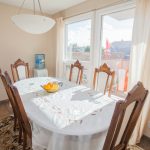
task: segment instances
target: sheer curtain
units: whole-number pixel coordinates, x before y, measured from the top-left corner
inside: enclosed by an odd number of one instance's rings
[[[62,78],[63,72],[63,57],[64,41],[64,22],[62,17],[60,18],[59,18],[56,20],[57,24],[57,44],[56,59],[56,77],[58,78]]]
[[[149,9],[150,4],[150,0],[137,0],[137,1],[134,26],[133,33],[133,46],[131,54],[131,58],[129,82],[130,88],[140,80],[141,81],[142,81],[146,89],[147,88],[150,92],[150,7]],[[150,93],[147,98],[140,117],[131,139],[130,142],[130,144],[135,144],[139,142],[143,133],[144,128],[146,124],[146,122],[148,115],[150,107]]]

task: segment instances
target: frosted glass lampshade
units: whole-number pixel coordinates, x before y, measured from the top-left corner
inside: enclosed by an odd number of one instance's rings
[[[23,14],[18,14],[20,15],[16,15],[11,18],[12,20],[15,24],[17,26],[24,31],[32,34],[40,34],[44,33],[48,31],[55,25],[55,21],[52,19],[48,17],[39,15]]]

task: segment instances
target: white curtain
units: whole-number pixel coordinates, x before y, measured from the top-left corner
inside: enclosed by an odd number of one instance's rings
[[[56,20],[57,24],[57,40],[56,38],[57,42],[57,46],[56,57],[56,77],[58,78],[62,78],[63,74],[63,59],[64,43],[64,23],[63,18],[59,18]]]
[[[133,32],[133,46],[131,54],[131,59],[129,81],[130,88],[132,88],[137,82],[138,81],[142,81],[144,85],[144,87],[150,91],[150,7],[149,9],[150,4],[150,0],[137,0],[136,10],[135,17],[134,27]],[[147,98],[140,117],[131,139],[130,142],[130,144],[135,144],[139,142],[140,142],[141,136],[143,135],[143,131],[146,124],[146,122],[148,115],[150,107],[150,93],[149,96]]]

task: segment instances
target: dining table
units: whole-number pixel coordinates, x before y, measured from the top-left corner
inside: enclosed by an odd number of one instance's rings
[[[83,85],[78,85],[72,82],[70,82],[64,79],[60,79],[52,77],[36,77],[34,78],[30,78],[18,81],[14,83],[18,90],[24,107],[31,124],[32,132],[33,150],[102,150],[107,133],[115,107],[117,101],[122,98],[112,95],[110,97],[106,94],[101,93]],[[59,87],[58,91],[51,93],[45,91],[41,86],[50,82],[51,83],[53,82],[58,83]]]

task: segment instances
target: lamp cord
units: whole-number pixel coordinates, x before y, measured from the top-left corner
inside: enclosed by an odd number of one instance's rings
[[[42,15],[44,15],[42,9],[41,5],[40,0],[38,0],[40,11]]]
[[[26,0],[23,0],[23,1],[20,7],[19,8],[18,13],[19,15],[23,7]],[[41,5],[40,0],[38,0],[38,2],[41,14],[44,16],[44,13],[43,13]],[[35,9],[35,0],[33,0],[33,8],[34,16],[36,14]]]
[[[33,6],[34,16],[35,14],[35,0],[33,0]]]
[[[18,11],[18,15],[20,13],[23,6],[26,0],[23,0],[23,1]]]

